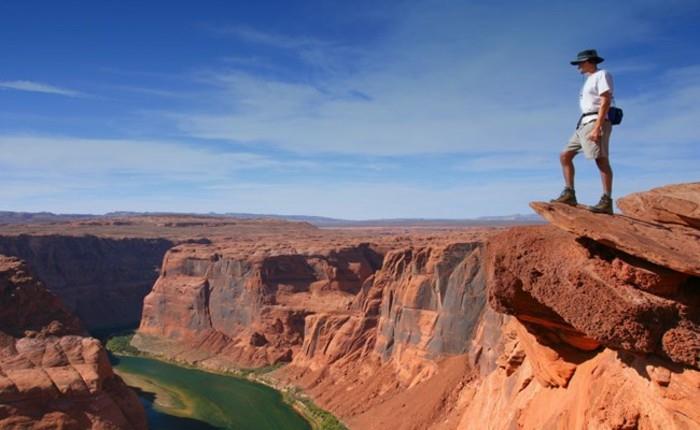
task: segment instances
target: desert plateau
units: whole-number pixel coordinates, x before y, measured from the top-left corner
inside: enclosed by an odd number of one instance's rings
[[[4,428],[147,428],[145,413],[136,396],[113,370],[103,345],[89,333],[135,328],[129,347],[150,358],[222,374],[257,368],[254,380],[308,399],[351,429],[461,429],[466,428],[521,429],[691,429],[700,426],[697,404],[700,393],[700,276],[699,183],[668,186],[624,197],[617,203],[625,212],[611,217],[556,203],[531,204],[548,222],[529,226],[323,229],[304,222],[167,215],[102,218],[0,227],[2,263],[2,339],[0,425]]]

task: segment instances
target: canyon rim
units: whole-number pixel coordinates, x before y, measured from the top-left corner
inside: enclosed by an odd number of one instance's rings
[[[73,220],[56,224],[7,225],[0,227],[3,279],[0,421],[7,429],[61,423],[69,428],[146,428],[143,411],[118,376],[114,375],[99,342],[87,336],[86,329],[128,324],[139,327],[131,345],[151,355],[213,371],[274,366],[263,378],[275,387],[300,390],[352,429],[452,429],[475,428],[504,429],[691,429],[700,427],[697,405],[700,394],[700,247],[700,183],[667,186],[624,197],[618,203],[623,215],[594,215],[582,209],[542,202],[532,205],[550,224],[489,228],[387,228],[319,229],[307,223],[189,216],[136,216],[111,219]]]

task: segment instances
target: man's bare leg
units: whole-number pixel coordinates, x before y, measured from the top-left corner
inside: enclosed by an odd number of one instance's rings
[[[608,157],[602,157],[595,160],[599,169],[604,193],[608,195],[608,196],[612,196],[612,191],[613,173],[609,161]]]
[[[575,168],[574,169],[573,159],[577,153],[574,151],[565,151],[560,153],[560,161],[562,168],[563,175],[566,187],[567,187],[573,190],[574,186]]]

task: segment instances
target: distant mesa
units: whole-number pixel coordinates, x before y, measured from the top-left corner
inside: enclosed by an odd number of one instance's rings
[[[137,223],[158,223],[170,227],[183,227],[201,225],[210,225],[216,223],[229,223],[238,220],[271,220],[307,223],[320,227],[346,227],[433,226],[457,227],[466,226],[504,225],[532,224],[543,223],[539,216],[530,214],[526,215],[517,214],[502,216],[487,216],[469,219],[409,218],[361,220],[350,220],[326,217],[303,215],[286,215],[239,213],[207,214],[156,212],[111,212],[103,215],[83,214],[55,214],[48,212],[35,213],[0,211],[0,225],[11,225],[48,224],[68,222],[76,222],[80,225],[89,226],[112,226],[129,225]]]

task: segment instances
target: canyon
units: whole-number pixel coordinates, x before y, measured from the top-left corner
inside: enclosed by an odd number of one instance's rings
[[[280,388],[296,387],[352,429],[447,429],[480,428],[503,429],[685,429],[700,428],[700,280],[700,183],[667,186],[617,200],[623,214],[608,217],[565,205],[536,202],[531,205],[550,225],[486,228],[374,228],[320,229],[309,224],[270,220],[238,220],[188,216],[125,217],[112,220],[78,220],[50,225],[0,226],[0,252],[25,259],[33,272],[92,328],[139,324],[132,345],[149,354],[214,371],[275,366],[261,378]]]

